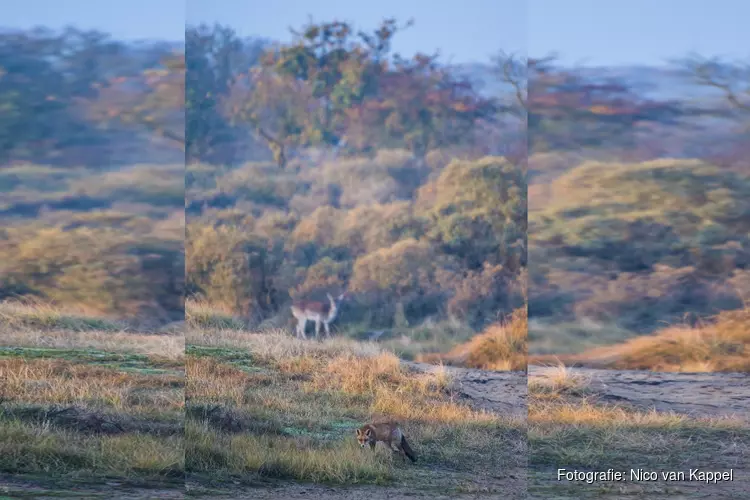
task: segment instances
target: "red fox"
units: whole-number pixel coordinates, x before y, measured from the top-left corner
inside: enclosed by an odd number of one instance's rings
[[[399,452],[404,460],[407,456],[412,462],[416,462],[417,458],[414,452],[409,445],[403,433],[396,422],[384,422],[382,423],[369,423],[356,430],[357,439],[363,449],[368,443],[373,450],[377,442],[381,441],[389,447],[393,452]]]

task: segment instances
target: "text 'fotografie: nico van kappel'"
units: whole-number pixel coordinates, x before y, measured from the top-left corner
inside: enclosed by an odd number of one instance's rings
[[[642,469],[632,469],[628,472],[618,471],[611,468],[605,471],[585,471],[561,469],[557,469],[557,481],[584,482],[590,484],[597,482],[628,481],[656,481],[677,482],[688,481],[701,482],[709,484],[727,481],[733,481],[733,469],[722,471],[706,471],[699,469],[690,469],[686,471],[650,471]]]

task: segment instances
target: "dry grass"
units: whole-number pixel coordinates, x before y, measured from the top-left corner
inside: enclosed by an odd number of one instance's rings
[[[332,329],[333,339],[320,338],[328,345],[324,349],[330,349],[330,341],[342,346],[342,352],[350,350],[361,350],[363,344],[369,352],[384,350],[397,354],[401,359],[416,360],[426,353],[446,352],[477,335],[469,326],[457,319],[437,320],[431,318],[416,325],[391,329],[380,330],[376,340],[371,341],[377,331],[366,328],[361,324],[333,324]],[[263,321],[255,327],[251,327],[252,322],[233,313],[231,308],[211,302],[200,297],[191,297],[186,300],[185,308],[186,314],[187,338],[189,342],[209,346],[244,346],[248,336],[257,333],[271,334],[284,346],[290,346],[289,339],[293,337],[288,318],[282,313]],[[503,370],[503,362],[496,364]]]
[[[170,481],[179,476],[183,468],[183,447],[184,377],[180,374],[180,361],[121,355],[103,356],[102,351],[14,349],[0,354],[0,471],[20,476],[44,472],[47,479],[64,479],[71,476],[94,478],[104,476],[143,480]]]
[[[25,300],[0,302],[0,346],[13,347],[34,347],[46,349],[67,349],[96,350],[114,353],[130,353],[178,361],[184,358],[184,334],[179,326],[154,333],[128,330],[125,323],[95,316],[88,316],[79,311],[72,312],[39,301]]]
[[[13,357],[0,359],[0,394],[5,401],[21,401],[25,403],[44,404],[84,404],[122,409],[135,406],[149,408],[158,403],[158,409],[167,410],[180,410],[184,404],[184,396],[181,390],[183,378],[177,375],[163,375],[155,376],[150,374],[130,373],[58,359],[26,359]],[[148,393],[157,392],[158,396]]]
[[[249,352],[247,358],[224,363],[207,356],[188,356],[186,363],[188,379],[187,391],[191,398],[228,402],[240,405],[248,400],[248,387],[291,385],[297,390],[309,394],[337,393],[355,398],[364,396],[371,400],[370,411],[371,415],[386,414],[396,418],[403,417],[411,420],[453,422],[464,421],[496,421],[498,417],[484,412],[471,410],[468,406],[450,401],[446,396],[452,381],[447,371],[441,370],[416,374],[408,371],[392,353],[382,352],[374,355],[347,350],[347,345],[358,343],[351,341],[333,340],[317,344],[289,338],[285,346],[274,335],[252,334],[248,342]],[[274,399],[266,399],[262,404],[276,408],[288,408],[288,396],[279,392]],[[227,352],[219,352],[219,356],[227,356]]]
[[[0,472],[12,474],[20,478],[44,472],[44,479],[64,484],[72,478],[100,481],[103,476],[138,481],[174,482],[180,480],[184,465],[184,341],[181,333],[157,334],[129,332],[119,323],[58,309],[41,303],[26,301],[0,304]]]
[[[0,346],[13,347],[36,347],[46,349],[66,349],[97,350],[114,353],[130,353],[178,361],[184,358],[185,341],[183,335],[161,335],[124,332],[111,332],[93,331],[73,332],[61,330],[50,331],[34,329],[5,330],[0,328]]]
[[[490,325],[484,332],[475,336],[467,342],[454,348],[446,354],[427,354],[418,356],[416,361],[429,362],[442,362],[451,365],[488,370],[506,371],[511,370],[515,371],[526,370],[528,325],[527,308],[518,308],[512,315],[509,321]]]
[[[750,427],[745,420],[726,417],[710,417],[698,418],[670,412],[640,411],[616,405],[600,405],[589,397],[588,380],[561,368],[546,379],[529,381],[528,423],[529,461],[529,493],[537,498],[705,498],[705,484],[657,481],[601,482],[592,483],[557,481],[557,470],[602,471],[610,468],[627,473],[631,469],[643,469],[647,471],[685,471],[689,468],[724,471],[731,468],[735,469],[735,482],[713,492],[718,499],[720,490],[730,498],[744,498],[749,490],[746,480],[750,471],[747,466],[747,458],[750,454]]]
[[[211,303],[203,298],[197,297],[191,297],[186,299],[185,304],[185,319],[186,323],[189,327],[196,328],[242,330],[247,327],[247,323],[233,313],[230,308]]]
[[[548,358],[555,355],[575,354],[603,346],[616,344],[636,335],[633,332],[609,323],[600,322],[584,317],[568,320],[562,320],[554,321],[534,319],[530,320],[528,334],[530,363],[540,355],[547,355]]]
[[[187,451],[187,466],[189,470],[210,471],[217,474],[240,471],[256,471],[261,476],[291,479],[303,478],[315,482],[355,483],[368,482],[384,482],[392,479],[392,470],[380,454],[364,453],[353,439],[338,446],[311,446],[311,440],[289,437],[247,434],[226,436],[212,428],[206,423],[190,422],[185,430],[189,445]]]
[[[562,395],[585,395],[591,381],[589,377],[571,372],[564,365],[560,364],[555,371],[544,377],[530,377],[528,380],[528,392],[538,398],[556,398]]]
[[[554,359],[569,365],[576,365],[596,368],[619,369],[636,369],[669,372],[750,372],[750,321],[750,307],[739,310],[720,312],[713,321],[694,328],[682,326],[669,327],[653,335],[637,337],[620,344],[592,349],[579,355],[537,356],[531,358],[531,362],[537,364]]]
[[[283,329],[273,329],[262,332],[253,332],[230,329],[202,329],[188,328],[185,334],[186,343],[207,347],[245,349],[254,353],[261,357],[279,360],[289,358],[304,356],[331,356],[350,353],[357,355],[376,355],[384,351],[383,347],[373,342],[359,342],[352,339],[341,337],[334,337],[317,342],[299,340]]]
[[[557,426],[587,426],[608,427],[612,429],[627,427],[634,429],[662,428],[681,429],[693,428],[704,429],[747,429],[747,423],[737,418],[724,417],[696,418],[671,412],[659,412],[654,410],[641,412],[615,406],[601,406],[589,403],[584,400],[578,404],[536,401],[530,408],[529,420],[535,424],[549,424]]]
[[[203,357],[187,356],[186,361],[186,393],[191,400],[195,399],[213,402],[230,403],[241,406],[245,400],[245,391],[252,378],[250,374],[231,365],[222,363],[211,357]]]
[[[0,427],[0,471],[13,474],[24,473],[44,473],[48,477],[53,474],[99,477],[103,476],[147,479],[180,478],[184,467],[184,452],[182,436],[160,437],[137,433],[109,436],[89,435],[57,429],[46,424],[33,424],[11,419],[2,421]]]
[[[354,430],[366,421],[387,419],[399,421],[422,462],[460,471],[473,468],[479,477],[496,463],[516,460],[503,455],[509,450],[496,448],[494,444],[521,440],[522,423],[505,420],[496,415],[476,410],[454,400],[450,392],[451,379],[445,370],[423,373],[410,373],[395,355],[376,345],[338,338],[318,342],[300,341],[280,331],[261,334],[229,330],[220,330],[212,332],[189,331],[188,336],[210,340],[211,346],[188,345],[186,394],[188,398],[187,470],[198,476],[244,475],[339,483],[380,483],[410,479],[424,481],[416,469],[405,467],[381,447],[374,454],[359,449],[354,438]],[[446,481],[450,479],[433,477],[431,481]]]
[[[76,332],[87,331],[116,331],[125,329],[125,323],[109,319],[101,315],[91,315],[91,311],[63,309],[33,298],[25,298],[21,300],[8,300],[0,302],[0,329],[12,331],[18,329],[29,329],[63,330]]]

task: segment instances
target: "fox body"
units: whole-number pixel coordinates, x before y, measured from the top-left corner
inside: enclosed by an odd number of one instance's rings
[[[369,423],[356,430],[357,439],[362,448],[369,444],[370,448],[374,449],[377,442],[380,441],[387,445],[392,451],[400,453],[404,457],[408,457],[412,462],[416,462],[416,455],[409,445],[403,433],[396,422],[387,422],[383,423]]]

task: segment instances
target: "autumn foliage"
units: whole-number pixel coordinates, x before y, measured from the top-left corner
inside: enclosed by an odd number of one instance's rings
[[[296,34],[291,44],[267,50],[258,67],[236,79],[228,93],[226,108],[233,121],[247,123],[271,150],[278,166],[285,167],[290,149],[314,146],[345,146],[349,152],[366,152],[378,147],[404,148],[419,156],[438,148],[465,142],[473,131],[478,120],[491,120],[496,112],[495,103],[475,92],[470,84],[442,67],[435,56],[419,54],[409,61],[390,54],[391,39],[401,29],[394,20],[387,20],[372,33],[356,32],[349,24],[340,22],[309,24]]]

